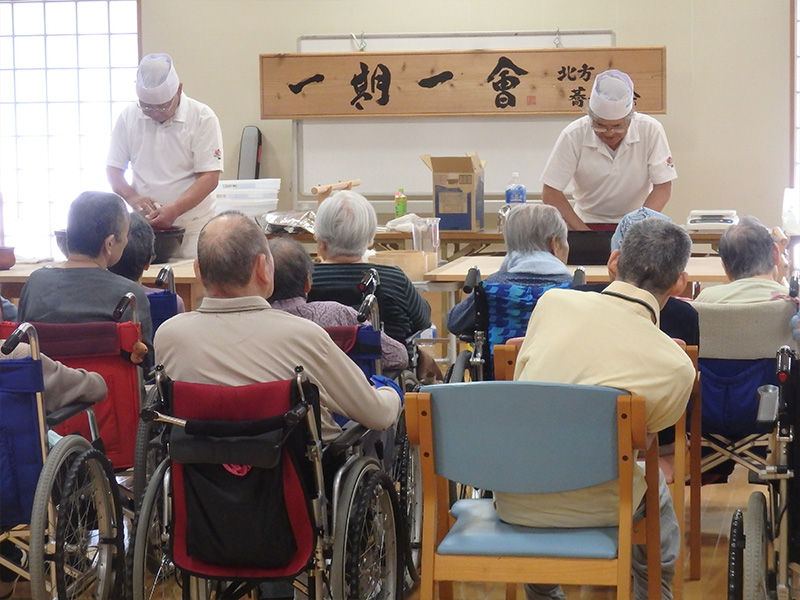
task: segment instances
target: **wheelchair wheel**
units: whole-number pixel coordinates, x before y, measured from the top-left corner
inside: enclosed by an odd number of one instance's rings
[[[54,557],[58,599],[92,598],[97,599],[119,598],[124,578],[124,554],[121,499],[111,464],[100,451],[93,449],[82,453],[73,462],[65,479],[57,514]]]
[[[56,547],[56,529],[57,509],[70,467],[79,455],[92,448],[88,441],[77,435],[63,437],[49,452],[38,480],[35,492],[30,526],[31,536],[29,559],[31,594],[32,600],[49,600],[57,595],[56,586],[56,570],[52,549]]]
[[[355,600],[399,599],[403,597],[403,587],[404,571],[399,567],[402,563],[398,541],[397,527],[399,519],[397,502],[393,483],[388,475],[380,470],[367,474],[363,487],[359,490],[352,517],[348,525],[345,564],[346,599]]]
[[[166,427],[166,423],[140,420],[138,424],[135,449],[133,482],[134,498],[134,507],[138,508],[151,477],[156,468],[166,456],[166,444],[164,439]],[[149,407],[161,403],[157,388],[153,387],[148,391],[145,406]]]
[[[179,571],[172,562],[169,553],[169,514],[171,510],[170,487],[170,462],[164,459],[156,469],[148,485],[134,519],[134,530],[131,572],[131,599],[136,600],[167,599],[180,600],[182,596],[181,576]]]
[[[731,524],[729,540],[728,575],[728,591],[727,596],[728,600],[742,600],[743,596],[743,574],[744,552],[745,541],[744,534],[744,519],[741,509],[736,509],[733,515]]]
[[[478,379],[475,368],[470,365],[472,355],[471,351],[463,350],[457,357],[455,362],[448,369],[445,378],[445,383],[457,383],[469,381],[477,381]]]
[[[397,541],[396,526],[400,521],[394,482],[382,471],[374,459],[362,456],[349,466],[340,489],[336,512],[333,549],[330,578],[330,597],[335,600],[356,598],[366,600],[377,598],[389,600],[401,598],[403,573],[400,567],[402,562]],[[387,496],[392,504],[386,505]]]
[[[762,600],[768,598],[767,573],[767,566],[769,543],[769,537],[767,531],[767,513],[766,498],[762,492],[754,492],[749,497],[747,510],[744,515],[743,529],[745,538],[742,591],[744,600]]]
[[[404,555],[407,578],[405,584],[407,589],[412,588],[419,578],[420,555],[422,530],[422,483],[421,464],[418,446],[411,446],[408,440],[405,427],[405,420],[403,416],[399,420],[396,434],[397,458],[394,467],[393,478],[398,490],[400,510],[404,523],[398,526],[404,527],[405,534]]]

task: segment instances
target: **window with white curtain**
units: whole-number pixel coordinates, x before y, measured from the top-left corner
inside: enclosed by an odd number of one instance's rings
[[[0,192],[2,196],[2,224],[5,245],[14,246],[18,257],[59,257],[52,231],[66,226],[66,215],[70,202],[83,190],[110,190],[105,175],[105,161],[111,130],[118,114],[127,103],[135,100],[134,82],[139,53],[138,26],[138,0],[0,0]]]

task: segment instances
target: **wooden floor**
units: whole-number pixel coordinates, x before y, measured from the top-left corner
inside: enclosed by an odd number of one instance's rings
[[[726,600],[728,537],[732,513],[737,508],[745,508],[751,492],[760,487],[748,485],[747,474],[741,467],[737,467],[728,484],[707,485],[702,488],[702,578],[698,581],[686,581],[684,585],[684,600]],[[505,600],[505,587],[501,585],[485,584],[455,584],[454,594],[455,600]],[[611,588],[565,586],[565,592],[569,600],[612,600],[615,596]],[[14,598],[30,598],[30,590],[27,582],[19,582]],[[524,593],[519,585],[517,592],[517,599],[524,599]],[[414,592],[408,600],[419,600],[418,592]]]
[[[733,511],[737,508],[745,509],[750,493],[756,489],[765,489],[760,486],[753,486],[748,483],[746,470],[737,466],[728,483],[704,486],[701,493],[702,501],[702,578],[698,581],[685,581],[683,600],[725,600],[727,596],[727,559],[729,530]],[[505,600],[505,586],[496,584],[454,584],[454,600]],[[564,590],[568,600],[610,600],[616,597],[612,588],[565,586]],[[517,599],[524,599],[522,587],[518,586]],[[418,593],[414,593],[409,600],[418,600]]]

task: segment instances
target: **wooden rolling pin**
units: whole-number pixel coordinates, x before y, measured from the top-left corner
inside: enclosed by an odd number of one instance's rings
[[[311,188],[311,193],[316,195],[318,200],[320,203],[334,191],[341,190],[349,190],[361,184],[361,180],[357,179],[355,180],[345,181],[341,181],[337,183],[321,185],[316,186]]]

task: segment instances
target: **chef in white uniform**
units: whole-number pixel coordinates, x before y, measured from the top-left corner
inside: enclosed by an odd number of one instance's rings
[[[197,238],[202,227],[214,214],[214,192],[223,168],[222,137],[218,119],[212,109],[182,93],[182,86],[170,56],[166,54],[149,54],[142,59],[137,72],[136,91],[139,102],[125,108],[118,119],[113,132],[107,162],[107,176],[113,191],[123,197],[132,208],[145,216],[154,229],[181,227],[186,229],[179,257],[195,257]],[[129,165],[132,173],[131,184],[125,179],[125,172]]]
[[[595,77],[586,115],[568,125],[559,135],[542,176],[543,187],[542,201],[558,208],[571,230],[612,229],[624,215],[643,206],[661,212],[670,198],[673,179],[677,178],[671,153],[663,126],[652,117],[634,111],[634,84],[628,75],[617,70],[608,70]],[[570,204],[564,192],[572,181],[574,206]]]

